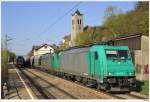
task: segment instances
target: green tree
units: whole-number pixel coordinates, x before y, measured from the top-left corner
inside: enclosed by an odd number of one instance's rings
[[[12,62],[13,62],[16,57],[15,53],[11,52],[8,50],[2,50],[1,52],[1,56],[2,64],[6,65],[7,63]]]
[[[108,6],[105,11],[104,19],[108,17],[117,15],[118,14],[122,13],[122,10],[120,8],[113,6]]]
[[[54,48],[55,51],[58,51],[59,50],[59,46],[55,45],[57,44],[52,44],[51,47]]]
[[[122,13],[122,12],[119,8],[111,6],[107,7],[105,11],[104,21],[103,24],[99,27],[90,27],[86,30],[77,34],[76,39],[76,45],[85,45],[94,43],[105,42],[108,40],[109,40],[121,35],[126,35],[135,34],[139,33],[148,34],[149,30],[149,6],[148,2],[139,2],[135,5],[135,9],[131,11],[125,12],[127,13]]]
[[[120,34],[120,32],[119,28],[121,27],[120,22],[124,20],[122,19],[124,19],[122,15],[124,14],[122,13],[121,9],[118,8],[113,6],[108,6],[105,11],[105,13],[103,25],[105,27],[110,31],[111,31],[112,36],[115,37],[119,34]]]
[[[65,49],[69,46],[61,42],[57,51],[65,50]]]
[[[111,30],[114,37],[121,35],[129,34],[133,34],[140,33],[148,34],[149,30],[148,29],[149,25],[148,23],[149,19],[149,15],[148,2],[139,2],[135,5],[135,9],[126,13],[118,13],[114,13],[114,10],[113,11],[114,15],[113,13],[112,15],[112,11],[109,16],[107,16],[103,24],[103,26],[104,26],[110,30]],[[108,10],[106,10],[106,15],[108,12]]]
[[[107,40],[111,39],[112,37],[111,31],[106,28],[107,27],[103,27],[97,26],[99,27],[90,27],[86,30],[83,32],[79,32],[81,33],[77,34],[76,38],[75,42],[76,40],[76,45],[85,45],[97,43],[104,42]]]
[[[149,2],[147,1],[141,1],[143,2],[138,2],[135,7],[135,11],[137,14],[137,16],[139,20],[139,30],[143,33],[148,34],[149,32]]]
[[[81,45],[85,45],[90,44],[94,42],[95,36],[93,33],[94,33],[94,29],[90,28],[86,30],[86,31],[78,33],[75,40],[77,46]]]
[[[147,1],[140,1],[136,3],[135,8],[136,11],[148,11],[149,7],[149,2]]]
[[[13,52],[8,52],[9,58],[9,62],[13,62],[16,57],[16,54]]]

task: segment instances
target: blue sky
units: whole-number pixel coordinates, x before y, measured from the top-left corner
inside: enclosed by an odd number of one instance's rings
[[[2,2],[2,14],[1,12],[2,18],[2,37],[6,34],[13,38],[9,47],[18,55],[26,55],[31,49],[33,45],[39,45],[44,43],[53,44],[53,43],[60,44],[58,43],[63,40],[61,39],[66,35],[70,34],[71,30],[71,14],[75,12],[78,8],[80,12],[84,14],[84,26],[88,25],[90,26],[101,25],[104,19],[104,13],[105,9],[109,6],[115,6],[119,8],[124,12],[126,12],[134,9],[135,3],[135,2],[131,1],[133,2],[84,2],[80,3],[80,5],[75,8],[68,14],[62,19],[58,22],[52,27],[50,29],[48,27],[54,22],[61,16],[63,15],[75,5],[80,2]],[[48,30],[45,31],[45,29],[49,29]]]

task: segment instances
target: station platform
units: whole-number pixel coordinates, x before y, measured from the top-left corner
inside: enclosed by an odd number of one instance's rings
[[[4,86],[4,91],[5,95],[4,99],[37,99],[37,98],[32,89],[31,83],[21,74],[20,70],[15,67],[16,66],[11,65],[11,66],[8,70],[9,79],[8,82],[8,87]]]

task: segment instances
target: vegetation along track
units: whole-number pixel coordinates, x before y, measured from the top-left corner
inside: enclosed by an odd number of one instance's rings
[[[143,95],[139,94],[136,92],[124,93],[118,92],[112,93],[108,93],[104,91],[96,89],[95,87],[90,87],[86,86],[82,83],[78,82],[75,82],[71,80],[66,79],[69,81],[74,82],[74,83],[82,86],[87,87],[96,91],[100,92],[104,94],[106,94],[115,98],[116,99],[148,99],[148,96]],[[35,69],[39,69],[37,70],[43,71],[49,74],[49,72],[45,70],[43,70],[39,68],[33,68]],[[63,79],[65,78],[62,77],[58,77]]]

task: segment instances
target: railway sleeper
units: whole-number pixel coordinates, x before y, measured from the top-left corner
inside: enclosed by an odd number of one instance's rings
[[[87,79],[87,83],[86,86],[91,87],[92,87],[96,86],[97,82],[95,81],[97,80]]]

